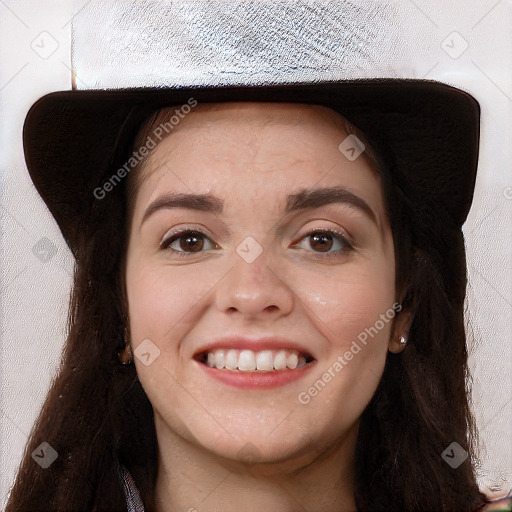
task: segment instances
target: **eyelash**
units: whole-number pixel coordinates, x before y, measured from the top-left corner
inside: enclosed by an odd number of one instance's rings
[[[301,242],[316,233],[319,234],[326,234],[331,235],[340,242],[342,248],[332,252],[328,252],[324,253],[315,251],[308,251],[328,258],[335,257],[339,257],[354,249],[343,233],[332,229],[314,229],[300,238],[294,245]],[[213,245],[217,245],[204,233],[199,230],[191,229],[187,229],[174,233],[173,233],[165,240],[161,244],[160,248],[163,250],[167,250],[176,253],[181,257],[188,257],[193,254],[198,254],[185,251],[179,251],[170,247],[171,244],[183,236],[189,234],[193,234],[202,236],[209,240]]]

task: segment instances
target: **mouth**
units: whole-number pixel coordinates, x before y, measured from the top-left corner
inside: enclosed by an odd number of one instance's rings
[[[272,350],[266,349],[257,351],[248,349],[219,348],[200,351],[192,358],[197,362],[200,369],[210,378],[225,385],[243,389],[267,389],[282,386],[302,378],[311,371],[317,362],[310,354],[292,349],[276,349]]]
[[[196,354],[193,359],[209,368],[223,371],[253,373],[260,373],[283,372],[290,370],[297,370],[314,362],[315,360],[310,354],[292,349],[266,350],[255,351],[248,349],[219,348],[212,350],[205,350]]]

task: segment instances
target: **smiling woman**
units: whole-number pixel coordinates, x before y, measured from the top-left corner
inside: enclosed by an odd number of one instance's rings
[[[131,343],[149,338],[162,352],[150,367],[135,359],[138,377],[152,405],[159,450],[158,477],[155,490],[156,499],[170,510],[182,509],[191,502],[178,502],[176,481],[187,496],[211,473],[223,474],[221,467],[205,466],[205,459],[231,460],[235,469],[240,450],[248,443],[255,447],[252,462],[260,478],[242,468],[233,470],[229,484],[216,489],[217,508],[230,501],[246,511],[255,506],[250,484],[257,490],[260,510],[293,510],[294,500],[276,489],[276,481],[288,484],[288,494],[299,496],[305,479],[315,486],[325,508],[344,503],[347,510],[355,508],[349,468],[353,461],[358,419],[374,393],[384,367],[387,350],[399,351],[398,337],[390,337],[389,323],[320,398],[306,408],[297,405],[296,394],[320,376],[337,356],[348,349],[353,339],[395,302],[395,269],[392,239],[379,178],[363,157],[350,162],[337,148],[347,135],[324,106],[246,102],[241,104],[201,105],[155,148],[143,166],[129,177],[133,181],[143,171],[143,179],[130,187],[132,199],[125,276]],[[210,200],[170,200],[168,193],[175,190],[210,195]],[[236,251],[250,235],[253,241],[248,254],[259,251],[249,262]],[[180,481],[190,463],[198,469],[187,482]],[[307,509],[318,503],[318,497],[300,496]],[[330,461],[314,462],[325,449]],[[343,413],[326,404],[343,402]],[[303,475],[293,483],[288,476],[297,471]],[[162,111],[148,129],[171,111]],[[250,396],[240,388],[254,390]],[[399,328],[404,335],[408,324]],[[270,475],[275,482],[265,484]]]
[[[478,152],[478,103],[464,92],[431,81],[367,80],[281,86],[55,93],[42,99],[30,110],[25,127],[26,161],[33,180],[58,223],[77,261],[66,348],[62,365],[32,433],[6,510],[253,511],[475,511],[486,503],[474,480],[474,425],[468,405],[467,353],[463,314],[466,279],[464,244],[461,228],[471,204]],[[99,199],[94,191],[154,136],[161,136],[117,185]],[[44,441],[59,455],[44,470],[30,454]],[[197,104],[162,136],[162,128],[191,97]],[[40,143],[42,122],[50,145]]]

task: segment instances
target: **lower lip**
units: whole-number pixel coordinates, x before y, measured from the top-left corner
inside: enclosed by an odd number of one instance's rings
[[[195,361],[209,376],[225,384],[240,388],[249,389],[264,389],[273,388],[284,385],[299,379],[309,373],[316,364],[316,360],[308,363],[299,368],[270,371],[259,371],[247,372],[236,370],[219,369],[210,367],[202,363]]]

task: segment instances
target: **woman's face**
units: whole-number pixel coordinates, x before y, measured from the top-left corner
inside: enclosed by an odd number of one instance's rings
[[[396,339],[390,339],[395,299],[395,265],[392,236],[386,213],[380,179],[362,155],[354,159],[346,134],[325,108],[297,104],[234,103],[215,106],[199,105],[175,126],[170,135],[149,153],[144,179],[136,193],[127,254],[126,279],[132,349],[138,377],[154,409],[158,441],[177,435],[199,448],[230,459],[244,460],[248,450],[253,460],[281,462],[332,446],[356,434],[359,417],[374,393],[383,371],[387,350],[396,347]]]

